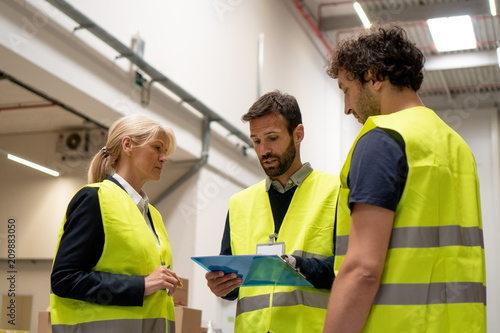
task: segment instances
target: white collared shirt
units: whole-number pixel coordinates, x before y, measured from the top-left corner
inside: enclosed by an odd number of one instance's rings
[[[148,209],[149,199],[145,192],[141,190],[140,194],[122,177],[116,173],[111,176],[117,180],[120,184],[126,191],[140,211],[144,218],[146,223],[151,231],[158,247],[160,247],[159,243],[158,238],[152,227],[150,219],[148,215]]]

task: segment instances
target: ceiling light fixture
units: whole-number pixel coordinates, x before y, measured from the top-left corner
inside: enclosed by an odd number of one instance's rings
[[[495,0],[489,0],[489,2],[490,12],[492,16],[496,16],[497,14],[496,5]]]
[[[362,22],[364,27],[367,29],[371,27],[371,24],[367,16],[359,2],[354,2],[353,6],[358,16]]]
[[[46,173],[55,177],[59,177],[59,172],[53,170],[42,166],[38,164],[29,161],[16,156],[11,154],[7,154],[8,159],[40,171]]]
[[[454,51],[459,50],[473,49],[477,47],[471,17],[467,15],[461,16],[437,18],[427,20],[428,26],[435,45],[438,52]]]

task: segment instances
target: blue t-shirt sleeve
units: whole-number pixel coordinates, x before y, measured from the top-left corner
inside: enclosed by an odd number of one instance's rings
[[[348,182],[350,188],[349,203],[350,206],[355,203],[360,203],[373,205],[395,211],[405,186],[408,170],[408,166],[405,151],[404,142],[400,135],[393,131],[375,128],[360,138],[353,152],[351,160]]]

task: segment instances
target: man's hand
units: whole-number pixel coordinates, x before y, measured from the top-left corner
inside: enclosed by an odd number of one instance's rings
[[[221,271],[213,271],[212,272],[208,272],[205,276],[207,280],[207,285],[211,290],[217,297],[221,297],[225,296],[233,290],[242,285],[242,279],[235,274],[236,273],[225,274]]]
[[[173,295],[178,285],[181,288],[182,284],[177,276],[175,272],[163,266],[159,266],[158,268],[149,275],[145,277],[145,295],[149,295],[159,290],[167,290],[169,297]]]

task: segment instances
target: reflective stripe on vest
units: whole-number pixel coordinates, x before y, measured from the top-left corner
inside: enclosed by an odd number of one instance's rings
[[[336,275],[347,252],[350,228],[349,189],[347,182],[352,154],[359,139],[369,131],[376,127],[393,130],[400,134],[404,141],[408,165],[408,174],[404,190],[395,212],[392,233],[379,289],[362,332],[385,333],[417,332],[434,333],[457,333],[486,332],[486,296],[484,251],[477,172],[473,155],[466,143],[431,110],[424,107],[416,107],[388,115],[369,117],[349,153],[341,173],[341,188],[338,209],[335,268]]]
[[[486,288],[482,283],[474,282],[450,282],[446,283],[416,284],[385,284],[381,285],[373,303],[377,305],[416,305],[437,304],[444,303],[448,304],[459,303],[482,303],[486,306]]]
[[[285,287],[241,287],[239,291],[235,332],[321,332],[323,326],[329,295],[329,289]],[[333,230],[339,182],[339,177],[314,170],[296,190],[282,224],[277,241],[285,243],[285,253],[291,254],[305,258],[325,259],[333,255]],[[232,197],[230,201],[229,215],[232,251],[234,255],[254,254],[258,243],[268,243],[268,236],[274,232],[274,223],[268,195],[265,189],[265,180],[242,191]]]
[[[271,296],[270,294],[261,294],[263,295],[250,296],[240,299],[237,303],[236,316],[246,312],[250,312],[258,310],[269,307]]]
[[[448,225],[450,226],[428,227],[406,227],[393,229],[390,240],[389,249],[396,248],[423,248],[445,246],[479,246],[484,249],[483,231],[478,227],[463,227],[456,225]],[[345,255],[347,251],[348,241],[349,235],[343,235],[336,238],[336,255]]]
[[[112,181],[105,180],[101,183],[86,185],[98,188],[98,193],[105,239],[103,250],[99,261],[92,270],[120,274],[139,276],[148,275],[161,265],[162,259],[167,266],[172,264],[170,244],[159,212],[150,205],[149,210],[152,222],[158,237],[161,250],[159,250],[153,236],[142,215],[126,192]],[[96,300],[87,302],[58,296],[50,293],[51,315],[52,325],[58,325],[80,327],[84,323],[130,320],[139,322],[143,320],[175,321],[173,299],[163,290],[158,291],[151,295],[145,296],[142,306],[103,305],[113,297],[112,286],[109,290],[101,290],[97,297],[102,297],[101,304],[94,303]],[[60,232],[57,247],[64,232],[64,219]],[[116,223],[121,226],[116,229]]]
[[[142,332],[158,333],[175,332],[175,323],[172,321],[168,321],[168,331],[166,327],[164,319],[122,319],[118,320],[109,320],[83,323],[75,325],[52,325],[52,333],[66,333],[81,332],[104,333]]]
[[[326,310],[329,298],[329,294],[320,294],[296,289],[290,292],[279,292],[273,293],[272,307],[294,306],[301,305],[324,309]],[[236,315],[261,309],[269,306],[270,302],[270,294],[263,294],[265,295],[249,296],[240,300],[237,305]]]

